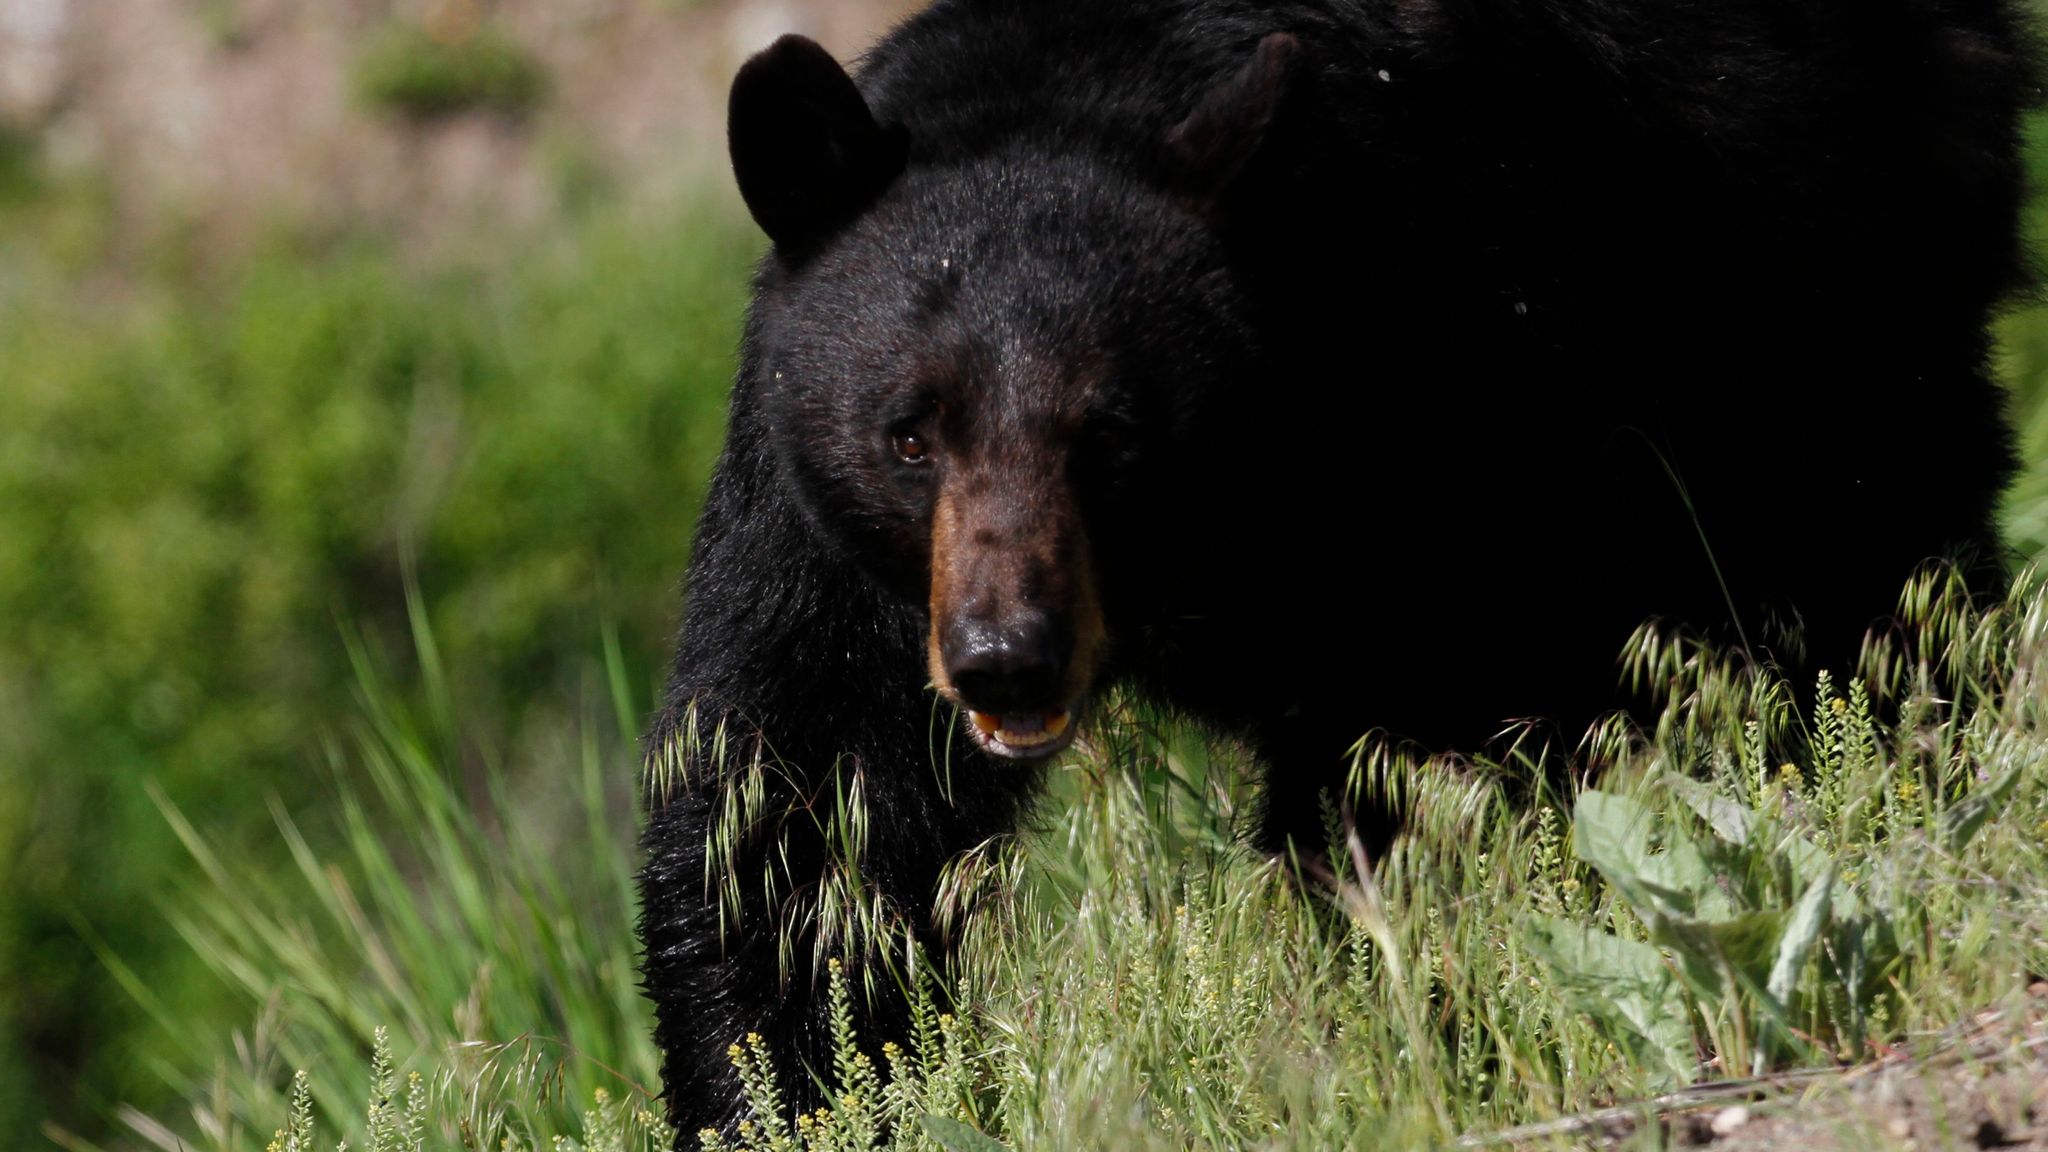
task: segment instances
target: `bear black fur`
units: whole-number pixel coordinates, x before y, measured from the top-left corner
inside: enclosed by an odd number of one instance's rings
[[[1795,665],[1786,622],[1802,629],[1808,662],[1845,668],[1915,566],[1935,555],[1971,557],[1981,587],[1999,578],[1993,506],[2014,465],[1999,392],[1987,374],[1987,316],[2027,272],[2017,237],[2019,115],[2036,90],[2016,7],[2002,0],[941,0],[876,46],[853,81],[811,42],[789,37],[747,64],[733,87],[732,151],[742,193],[776,246],[757,279],[723,453],[696,538],[680,645],[649,755],[683,767],[687,782],[653,797],[643,884],[645,962],[671,1111],[684,1143],[739,1116],[728,1044],[761,1033],[795,1102],[817,1100],[809,1069],[827,1067],[823,992],[800,924],[786,974],[777,935],[827,851],[809,811],[857,776],[869,810],[862,873],[943,956],[930,914],[939,869],[959,852],[1014,828],[1075,715],[1108,684],[1122,684],[1249,743],[1266,771],[1262,848],[1318,829],[1316,793],[1342,780],[1346,749],[1371,728],[1441,747],[1477,748],[1513,717],[1550,716],[1571,729],[1618,705],[1615,656],[1646,617],[1672,618]],[[729,763],[771,757],[760,823],[717,834]],[[898,1031],[903,1002],[884,979],[862,1018],[867,1036]],[[689,741],[724,724],[726,761]]]

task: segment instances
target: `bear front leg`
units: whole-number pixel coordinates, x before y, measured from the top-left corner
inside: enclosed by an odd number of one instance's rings
[[[693,1149],[703,1128],[731,1134],[744,1113],[741,1088],[727,1051],[751,1033],[761,1036],[772,1054],[785,1108],[808,1110],[822,1101],[815,1076],[830,1071],[830,1041],[817,909],[822,886],[857,882],[863,895],[878,895],[932,960],[942,962],[947,945],[931,924],[935,884],[944,865],[957,854],[1010,829],[1037,776],[1014,765],[994,765],[953,732],[951,712],[926,688],[924,610],[894,601],[829,547],[784,493],[740,408],[698,532],[684,626],[666,704],[648,739],[650,813],[641,883],[645,989],[655,1005],[666,1097],[680,1147]],[[889,974],[865,982],[855,973],[857,1024],[866,1047],[903,1035],[907,1005]],[[851,940],[856,966],[890,940]],[[859,818],[843,817],[840,800],[859,796]]]

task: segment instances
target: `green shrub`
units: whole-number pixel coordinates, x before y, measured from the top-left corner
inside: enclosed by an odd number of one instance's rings
[[[0,207],[10,207],[32,196],[39,183],[36,171],[37,142],[35,136],[22,128],[0,121]]]
[[[2006,316],[1997,328],[2000,374],[2012,388],[2009,411],[2017,430],[2021,471],[2005,502],[2007,538],[2019,555],[2048,563],[2048,308],[2037,292],[2029,305]],[[2048,252],[2048,116],[2035,116],[2028,122],[2026,156],[2033,195],[2024,211],[2023,225],[2030,249],[2036,253]]]
[[[2015,424],[2021,469],[2005,499],[2004,533],[2016,554],[2035,562],[2048,562],[2048,306],[2034,306],[2007,318],[2000,328],[2001,371],[2012,387],[2009,411]]]
[[[403,573],[416,564],[420,600],[451,655],[470,672],[446,703],[468,717],[458,763],[501,763],[515,779],[565,737],[606,620],[623,636],[621,667],[644,701],[665,647],[699,493],[718,446],[751,239],[718,209],[652,217],[598,216],[475,258],[415,268],[382,244],[268,252],[237,269],[171,272],[120,289],[50,276],[0,290],[0,749],[0,1068],[0,1116],[18,1132],[45,1115],[90,1131],[115,1103],[161,1101],[156,1050],[86,943],[97,935],[201,1032],[225,1009],[224,991],[181,956],[151,905],[184,856],[145,790],[152,782],[184,810],[207,814],[224,851],[270,852],[260,797],[274,791],[294,805],[315,794],[307,766],[344,720],[353,674],[341,626],[360,630],[366,657],[404,686],[412,644]],[[309,818],[308,837],[332,835],[332,824]]]
[[[438,37],[409,22],[394,22],[379,34],[370,38],[355,61],[352,80],[358,97],[368,107],[419,120],[476,109],[519,118],[532,111],[547,95],[548,81],[544,68],[522,45],[494,26],[482,25],[458,37]]]
[[[258,1026],[239,1029],[228,1060],[219,1037],[141,988],[138,998],[157,1014],[174,1084],[201,1121],[191,1140],[227,1152],[241,1145],[233,1134],[265,1131],[292,1094],[310,1093],[327,1116],[343,1116],[351,1099],[393,1099],[389,1059],[373,1062],[367,1083],[355,1055],[397,1035],[432,1079],[425,1087],[485,1148],[511,1137],[519,1147],[541,1148],[576,1131],[581,1103],[602,1092],[644,1111],[659,1080],[648,1007],[638,992],[631,860],[637,819],[629,793],[637,723],[617,649],[611,648],[605,677],[553,770],[521,781],[491,766],[466,780],[449,709],[408,705],[365,663],[359,666],[360,720],[330,752],[331,781],[302,807],[320,825],[339,814],[343,836],[321,846],[283,806],[273,806],[280,851],[228,854],[193,816],[159,795],[164,814],[200,873],[169,912],[183,940],[234,992]],[[425,700],[449,698],[437,651],[421,622]],[[293,1069],[319,1074],[293,1082]]]

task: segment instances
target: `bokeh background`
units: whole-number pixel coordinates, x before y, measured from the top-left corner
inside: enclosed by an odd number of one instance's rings
[[[314,844],[343,834],[320,814],[366,678],[419,708],[460,712],[457,772],[507,782],[536,852],[573,851],[574,839],[550,840],[548,773],[560,771],[591,710],[652,698],[671,631],[690,526],[718,444],[747,271],[762,246],[728,186],[721,133],[725,82],[744,54],[793,29],[851,56],[910,5],[889,0],[0,0],[0,1143],[110,1139],[178,1101],[192,1053],[250,1026],[252,999],[179,934],[173,913],[200,877],[166,810],[181,812],[213,852],[251,874],[290,867],[273,812],[290,811]],[[2001,326],[2001,359],[2029,464],[2008,516],[2015,552],[2039,556],[2048,534],[2048,311],[2023,302]],[[450,673],[422,675],[422,634]],[[624,772],[610,782],[619,811],[631,812]]]
[[[352,643],[395,695],[418,694],[409,593],[438,640],[463,720],[462,762],[520,780],[558,763],[612,634],[634,699],[648,699],[669,637],[693,513],[717,448],[747,270],[760,245],[723,176],[724,84],[741,58],[787,29],[853,53],[902,11],[889,0],[498,0],[0,0],[0,1145],[39,1144],[45,1122],[94,1141],[109,1135],[117,1105],[160,1111],[190,1040],[248,1026],[251,1010],[176,934],[169,916],[196,870],[158,803],[174,803],[220,853],[256,871],[286,864],[269,805],[318,810],[329,751],[358,716]]]

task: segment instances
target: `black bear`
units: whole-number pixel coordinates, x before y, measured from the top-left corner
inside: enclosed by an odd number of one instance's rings
[[[1265,771],[1259,847],[1321,832],[1317,793],[1343,780],[1347,749],[1372,728],[1435,747],[1477,748],[1514,717],[1582,725],[1618,705],[1616,654],[1646,617],[1683,621],[1770,658],[1844,666],[1923,559],[1963,555],[1983,586],[1998,578],[1994,504],[2014,462],[1987,356],[1986,317],[2020,281],[2018,119],[2035,90],[2020,13],[2003,0],[942,0],[883,39],[853,79],[815,43],[786,37],[744,65],[730,95],[730,149],[741,194],[774,246],[759,270],[724,449],[695,541],[679,650],[648,752],[681,774],[651,799],[642,932],[670,1109],[682,1134],[734,1125],[741,1105],[727,1046],[757,1032],[801,1104],[825,1064],[826,1003],[806,948],[817,917],[794,911],[829,853],[820,809],[853,780],[868,812],[855,847],[862,879],[943,956],[930,916],[938,872],[955,855],[1018,824],[1047,758],[1068,745],[1107,685],[1129,689],[1245,742]],[[861,1008],[869,1036],[897,1029],[902,997],[884,980]],[[755,795],[739,817],[721,783],[751,763]]]

